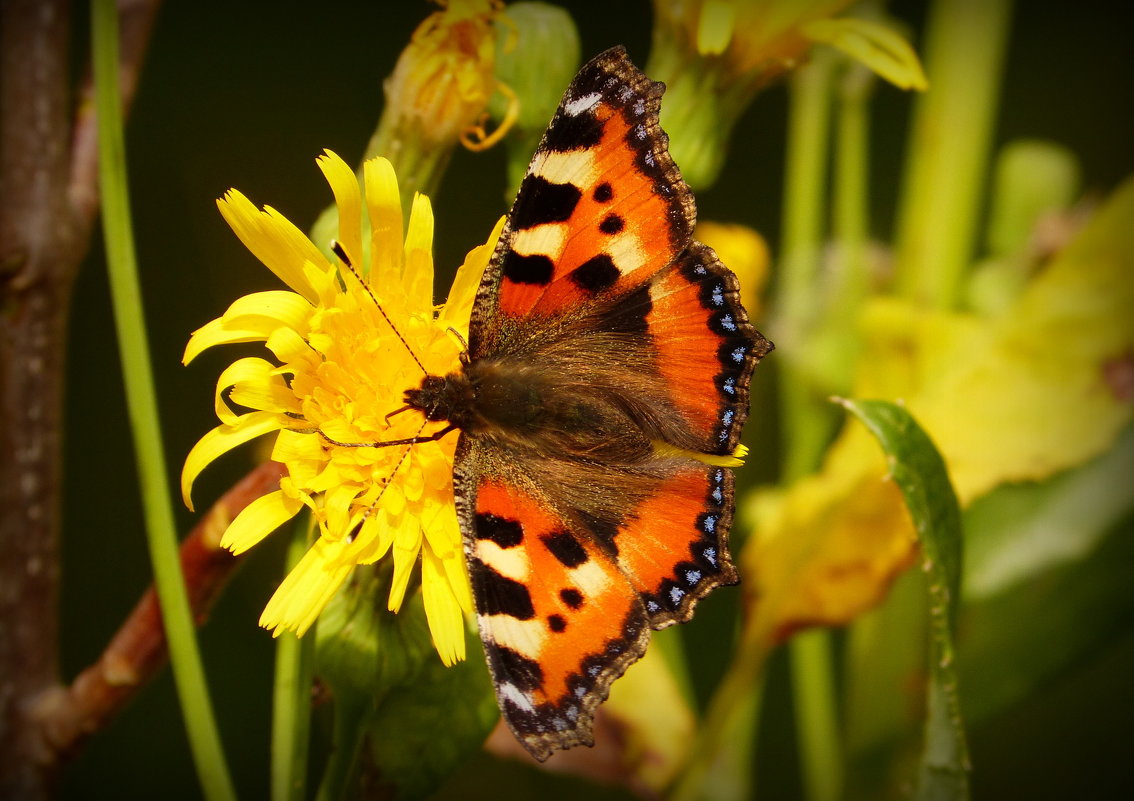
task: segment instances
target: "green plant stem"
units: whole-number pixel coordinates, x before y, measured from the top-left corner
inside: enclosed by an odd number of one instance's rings
[[[827,169],[830,136],[832,86],[835,64],[832,54],[820,50],[811,64],[799,70],[792,79],[784,205],[783,254],[778,302],[782,328],[777,338],[789,337],[782,350],[790,355],[781,363],[781,411],[787,438],[782,472],[784,482],[792,482],[816,469],[837,418],[812,370],[817,362],[813,349],[821,291],[818,285],[826,209]],[[835,711],[829,633],[820,630],[794,639],[791,645],[797,725],[804,783],[811,801],[824,801],[838,796],[842,771]]]
[[[844,774],[833,672],[833,650],[830,633],[827,629],[814,629],[794,635],[791,641],[791,674],[804,787],[806,796],[811,801],[836,801],[841,795]]]
[[[335,704],[332,750],[315,801],[335,801],[345,797],[350,780],[355,771],[368,724],[374,713],[373,700],[354,693],[340,693]]]
[[[929,90],[918,99],[911,143],[904,172],[905,179],[898,219],[897,254],[897,287],[904,297],[934,308],[952,308],[958,297],[963,277],[973,259],[979,224],[983,217],[982,205],[1012,8],[1011,0],[938,0],[933,4],[927,29],[926,62]]]
[[[146,531],[173,671],[190,745],[203,792],[210,801],[236,798],[221,746],[197,645],[187,594],[182,577],[144,321],[134,250],[127,187],[121,102],[118,86],[117,10],[113,0],[95,0],[92,11],[92,46],[97,103],[102,217],[113,304],[146,525]]]
[[[315,632],[310,630],[305,638],[298,638],[291,632],[284,632],[278,637],[273,692],[273,708],[271,754],[271,796],[274,801],[301,801],[306,795],[308,753],[311,713],[311,693],[314,657]],[[287,573],[298,563],[310,545],[313,521],[309,515],[303,515],[296,524],[286,557]]]
[[[831,310],[838,319],[839,333],[846,340],[854,339],[853,320],[860,312],[870,286],[869,268],[865,254],[869,233],[869,108],[870,90],[875,79],[863,65],[848,65],[839,90],[839,104],[836,124],[834,214],[834,237],[839,249],[838,269],[831,296],[836,299]],[[855,360],[847,358],[848,366]]]
[[[762,643],[767,642],[766,635],[748,624],[743,633],[737,654],[715,692],[693,745],[689,759],[669,795],[670,801],[743,801],[753,797],[755,779],[753,767],[756,737],[765,684],[765,667],[768,654]]]
[[[791,103],[789,112],[787,166],[785,179],[783,243],[776,308],[778,319],[775,339],[780,347],[781,394],[781,415],[784,422],[786,445],[784,450],[783,479],[789,482],[812,471],[824,450],[835,418],[823,392],[818,392],[809,365],[809,340],[817,318],[817,282],[822,250],[830,121],[830,105],[833,64],[831,56],[820,50],[813,61],[795,73],[791,83]]]

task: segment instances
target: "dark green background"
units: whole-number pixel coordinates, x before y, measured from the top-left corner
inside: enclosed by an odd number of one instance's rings
[[[411,32],[432,6],[415,2],[228,3],[168,2],[159,17],[127,132],[132,204],[172,486],[191,444],[213,425],[212,383],[235,349],[207,353],[187,369],[179,363],[188,333],[219,314],[239,294],[278,287],[277,280],[245,250],[215,210],[214,199],[236,186],[258,204],[271,204],[304,229],[331,198],[313,159],[326,147],[357,164],[382,106],[381,86]],[[99,236],[76,287],[67,393],[67,451],[62,644],[67,678],[92,661],[149,582],[149,571]],[[1106,192],[1134,169],[1130,107],[1134,74],[1127,21],[1102,0],[1073,4],[1044,1],[1018,4],[1002,97],[998,142],[1023,136],[1055,139],[1080,155],[1088,188]],[[1058,798],[1134,794],[1130,722],[1134,717],[1134,636],[1056,684],[1043,700],[1019,705],[973,732],[976,798]],[[278,578],[283,544],[277,539],[255,549],[201,633],[206,665],[241,797],[266,797],[272,638],[255,623]],[[197,798],[199,794],[168,672],[161,675],[107,731],[94,738],[65,775],[66,798]],[[743,119],[720,185],[698,197],[701,217],[746,222],[777,241],[786,96],[779,87],[763,95]],[[438,274],[451,270],[504,212],[502,152],[458,153],[436,198]],[[888,238],[904,148],[910,97],[882,86],[876,93],[873,209],[875,235]],[[650,3],[610,1],[567,4],[581,26],[584,58],[621,42],[641,65],[649,50]],[[797,796],[786,673],[779,657],[772,665],[759,771],[765,799]],[[455,779],[446,796],[577,797],[583,786],[482,757]],[[727,657],[732,597],[711,597],[687,632],[702,696]],[[248,467],[248,455],[234,454],[207,470],[194,495],[202,509]],[[765,409],[755,410],[761,421],[750,432],[752,476],[772,478],[775,424]],[[891,10],[918,32],[924,20],[924,3],[897,2]],[[76,71],[84,69],[87,50],[84,9],[77,9]],[[761,368],[755,383],[775,380]],[[184,530],[194,519],[179,509]]]

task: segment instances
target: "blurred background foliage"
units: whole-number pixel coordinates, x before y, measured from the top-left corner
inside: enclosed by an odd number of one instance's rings
[[[188,370],[179,364],[186,337],[240,294],[276,287],[274,278],[254,262],[217,213],[213,200],[233,185],[306,227],[330,200],[313,158],[327,147],[357,164],[382,108],[382,83],[428,6],[423,3],[168,3],[159,15],[126,133],[136,236],[170,466],[178,466],[197,438],[212,425],[213,380],[232,356],[207,352]],[[1134,654],[1134,533],[1127,503],[1104,521],[1082,475],[1065,475],[1061,487],[1014,485],[970,505],[965,523],[993,533],[1030,525],[1039,550],[1066,531],[1077,551],[1040,565],[1019,592],[986,598],[961,617],[960,668],[978,798],[1122,797],[1134,793],[1132,739]],[[77,284],[69,353],[62,643],[65,676],[93,661],[150,579],[122,396],[101,244],[97,237]],[[1085,196],[1100,199],[1134,171],[1130,98],[1134,68],[1120,11],[1099,0],[1074,5],[1037,0],[1015,8],[995,128],[995,148],[1023,137],[1061,143],[1077,157]],[[280,574],[286,538],[276,536],[252,552],[199,634],[224,741],[242,798],[267,794],[273,642],[255,623]],[[93,738],[64,776],[64,798],[195,798],[199,795],[170,678],[166,671],[104,732]],[[764,234],[776,259],[781,221],[787,93],[782,85],[765,91],[740,119],[721,179],[697,198],[701,219],[746,223]],[[436,196],[438,286],[505,211],[506,155],[500,147],[476,154],[458,150]],[[802,798],[789,670],[782,648],[768,662],[756,768],[761,798]],[[913,96],[879,84],[871,104],[871,236],[891,242]],[[526,764],[479,754],[449,780],[440,797],[623,798],[626,790],[543,773]],[[726,669],[736,624],[736,597],[723,590],[708,598],[683,633],[694,700],[703,707]],[[641,66],[649,55],[652,8],[648,1],[586,2],[564,3],[578,24],[583,58],[622,43]],[[746,487],[776,480],[780,464],[773,355],[756,373]],[[915,571],[897,580],[888,603],[867,621],[922,614],[921,576]],[[198,497],[213,498],[246,472],[249,462],[232,457],[201,478]],[[887,10],[907,25],[919,53],[927,3],[895,0]],[[848,781],[850,793],[870,798],[891,766],[879,757],[876,777],[866,769]],[[1131,476],[1129,431],[1108,462],[1092,468],[1108,476]],[[870,730],[848,733],[865,767],[881,746]],[[881,644],[872,688],[901,675]],[[886,704],[864,689],[849,687],[846,703]],[[76,71],[87,61],[82,19],[74,41]],[[853,651],[854,643],[840,631],[835,645]],[[179,509],[184,530],[194,518]],[[777,332],[756,321],[773,341]],[[317,735],[328,724],[316,715]]]

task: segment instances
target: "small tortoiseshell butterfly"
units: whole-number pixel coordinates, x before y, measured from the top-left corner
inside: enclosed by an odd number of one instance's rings
[[[750,324],[739,298],[737,280],[708,247],[692,240],[695,200],[670,156],[658,116],[664,85],[647,80],[619,46],[585,64],[568,89],[529,167],[477,294],[461,369],[446,376],[428,376],[406,395],[407,406],[448,425],[422,442],[460,429],[454,469],[456,502],[482,639],[503,718],[526,749],[541,762],[555,750],[592,742],[592,718],[612,684],[646,649],[651,631],[690,619],[695,603],[716,586],[737,582],[726,544],[733,513],[733,476],[693,456],[728,456],[736,450],[748,409],[748,386],[753,367],[773,347]]]

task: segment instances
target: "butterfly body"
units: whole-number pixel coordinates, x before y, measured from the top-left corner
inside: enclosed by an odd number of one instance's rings
[[[590,743],[594,713],[616,678],[645,651],[650,631],[689,619],[697,601],[715,587],[737,581],[726,547],[733,508],[733,474],[723,465],[736,448],[748,409],[748,383],[753,367],[772,347],[748,322],[735,277],[707,247],[692,240],[695,203],[671,158],[657,115],[663,87],[642,75],[619,47],[589,61],[571,84],[532,162],[479,289],[461,368],[446,376],[429,376],[406,396],[407,406],[448,425],[434,436],[460,429],[453,470],[457,507],[481,634],[503,717],[524,747],[541,761],[557,749]]]

